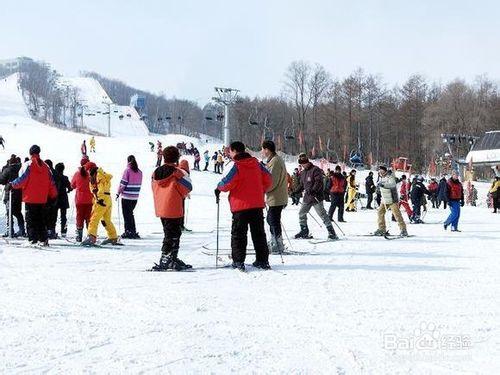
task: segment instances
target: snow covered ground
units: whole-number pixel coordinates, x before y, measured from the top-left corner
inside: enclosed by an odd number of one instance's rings
[[[97,138],[97,153],[90,158],[114,175],[113,188],[115,192],[128,154],[135,154],[145,177],[136,213],[138,230],[144,239],[139,241],[123,240],[126,246],[116,249],[82,249],[55,245],[52,252],[0,245],[0,373],[271,373],[380,374],[384,373],[441,374],[473,373],[494,374],[500,370],[499,265],[500,215],[492,215],[486,207],[464,207],[459,233],[444,232],[441,223],[449,211],[429,209],[424,225],[410,225],[408,231],[416,237],[389,241],[382,238],[358,237],[375,229],[376,211],[347,212],[341,241],[314,245],[306,240],[286,241],[288,248],[310,254],[297,256],[271,256],[272,272],[261,272],[248,267],[250,272],[244,274],[228,269],[215,269],[215,258],[202,253],[202,246],[215,247],[216,206],[212,192],[221,175],[192,171],[194,189],[188,202],[187,226],[195,232],[182,236],[180,257],[199,269],[193,273],[157,273],[143,272],[159,260],[162,236],[160,222],[154,215],[149,179],[157,156],[149,151],[148,142],[159,137],[141,137]],[[51,128],[22,117],[0,112],[0,132],[6,140],[6,150],[0,150],[0,162],[4,162],[12,152],[24,157],[32,143],[41,145],[42,157],[65,162],[69,177],[75,172],[80,158],[79,148],[83,135]],[[227,200],[221,199],[221,248],[228,249],[231,220]],[[284,226],[289,237],[298,232],[297,206],[288,206],[284,213]],[[310,220],[310,227],[315,238],[326,238],[326,231]],[[179,136],[161,136],[163,145],[173,144],[188,138]],[[70,234],[74,232],[74,208],[69,208]],[[201,143],[199,149],[212,151],[221,145]],[[114,223],[123,229],[115,202]],[[480,196],[484,193],[485,185],[480,187]]]

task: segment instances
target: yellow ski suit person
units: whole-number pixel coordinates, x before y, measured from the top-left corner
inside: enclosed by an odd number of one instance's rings
[[[116,244],[118,238],[115,227],[111,221],[112,207],[112,201],[110,193],[112,175],[107,173],[101,168],[94,167],[90,171],[91,180],[90,184],[91,190],[94,195],[92,213],[88,229],[88,238],[81,245],[88,246],[94,244],[96,241],[99,222],[101,222],[107,233],[108,239],[102,242]]]
[[[348,205],[346,211],[348,211],[352,212],[356,211],[356,203],[357,187],[355,179],[356,174],[356,170],[351,170],[351,171],[347,179],[348,183],[348,196],[347,201]]]
[[[90,152],[95,152],[93,153],[97,152],[95,150],[96,142],[94,136],[92,136],[89,142],[90,150]]]

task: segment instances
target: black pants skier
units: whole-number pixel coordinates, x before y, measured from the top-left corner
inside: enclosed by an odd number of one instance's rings
[[[49,200],[46,205],[45,210],[47,217],[45,221],[46,225],[46,228],[48,232],[48,237],[53,239],[56,235],[56,226],[57,222],[58,210],[55,200]]]
[[[137,200],[126,199],[122,198],[121,200],[122,212],[124,220],[125,234],[129,234],[136,235],[136,227],[134,214],[134,210],[137,204]]]
[[[294,193],[296,192],[292,193],[291,192],[292,205],[299,205],[300,203],[301,194],[299,193]]]
[[[268,263],[269,253],[264,226],[264,219],[262,209],[258,208],[235,212],[233,214],[231,236],[231,245],[233,262],[244,262],[246,257],[247,239],[247,232],[249,226],[256,255],[256,261]]]
[[[208,171],[209,163],[209,161],[206,161],[205,163],[205,167],[203,171]]]
[[[194,163],[194,170],[198,170],[199,171],[200,169],[200,165],[199,167],[200,162],[199,160],[195,160]]]
[[[344,197],[344,193],[330,193],[330,197],[331,203],[328,213],[330,220],[333,220],[333,216],[335,212],[335,211],[338,207],[338,221],[343,223],[344,219],[344,206],[345,202]]]
[[[270,229],[271,235],[276,238],[282,236],[281,217],[282,210],[287,206],[271,206],[268,210],[266,220],[269,225]]]
[[[26,218],[28,233],[28,238],[30,242],[44,242],[47,240],[46,217],[47,212],[45,204],[37,204],[25,203],[26,214]]]
[[[162,255],[170,255],[176,258],[178,253],[182,231],[181,229],[183,218],[161,218],[163,228],[164,236],[162,248]]]
[[[373,193],[371,192],[367,192],[367,203],[366,208],[368,209],[372,209],[372,206],[371,205],[373,201]]]
[[[12,202],[12,217],[16,219],[19,230],[19,235],[24,235],[25,233],[25,224],[24,219],[21,208],[22,208],[22,204],[20,200],[19,202]],[[6,205],[6,209],[7,227],[6,235],[10,235],[9,234],[8,228],[10,223],[9,216],[9,202],[8,202],[4,205]],[[11,235],[14,236],[15,232],[14,231],[14,225],[12,225],[12,228],[10,228]],[[12,218],[12,224],[14,223]]]
[[[58,209],[60,212],[60,223],[61,229],[60,231],[61,235],[65,236],[67,232],[67,208],[60,208]],[[57,217],[57,209],[56,211],[56,219]]]

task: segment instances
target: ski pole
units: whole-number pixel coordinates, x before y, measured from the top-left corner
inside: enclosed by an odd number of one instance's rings
[[[218,266],[218,262],[219,244],[219,226],[220,200],[219,196],[216,196],[217,211],[216,226],[216,269]]]
[[[189,195],[185,200],[184,224],[184,228],[187,228],[188,219],[189,205]]]
[[[289,242],[291,250],[293,251],[294,250],[290,239],[287,233],[283,224],[281,223],[283,233],[284,232],[288,242]]]
[[[318,224],[320,228],[324,228],[323,227],[319,221],[309,212],[308,211],[308,215]]]
[[[338,224],[337,222],[332,219],[332,221],[342,234],[344,237],[346,236],[342,229],[341,228]]]
[[[12,239],[13,230],[12,225],[12,191],[13,190],[9,189],[9,205],[8,220],[8,224],[9,238]]]

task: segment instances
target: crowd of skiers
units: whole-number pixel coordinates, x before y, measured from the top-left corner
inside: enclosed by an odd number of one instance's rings
[[[308,213],[313,208],[326,228],[329,241],[338,239],[333,224],[336,210],[338,222],[345,222],[344,211],[355,212],[359,209],[362,197],[366,198],[366,209],[375,209],[374,202],[378,205],[377,228],[373,235],[384,236],[388,233],[384,215],[390,210],[399,227],[401,236],[408,236],[407,227],[401,213],[401,206],[413,223],[422,223],[422,206],[426,210],[427,196],[435,208],[450,206],[450,213],[443,226],[457,232],[461,208],[464,204],[464,189],[455,171],[448,180],[444,175],[438,183],[434,177],[426,187],[422,176],[414,176],[411,181],[404,175],[399,179],[385,166],[379,166],[377,181],[371,170],[364,181],[365,195],[360,194],[355,169],[347,173],[339,166],[325,172],[311,162],[305,154],[299,154],[298,166],[290,177],[283,160],[276,152],[276,145],[271,141],[263,141],[261,151],[264,161],[260,162],[248,153],[243,143],[237,141],[210,156],[207,150],[204,154],[206,171],[210,160],[214,160],[214,173],[221,173],[225,158],[230,158],[234,163],[215,189],[217,203],[221,192],[229,192],[229,202],[232,214],[231,243],[233,267],[244,271],[247,245],[247,232],[249,228],[256,255],[255,267],[269,269],[269,253],[282,253],[286,250],[283,242],[281,216],[290,196],[293,205],[300,205],[298,216],[300,229],[295,238],[311,238],[308,223]],[[33,145],[29,151],[30,157],[22,167],[20,157],[12,155],[0,173],[0,183],[6,185],[5,203],[18,225],[17,233],[10,224],[7,235],[23,237],[27,235],[29,241],[47,246],[49,239],[57,238],[56,223],[60,216],[60,233],[64,238],[67,233],[67,211],[70,206],[68,193],[75,191],[76,226],[76,241],[90,247],[96,243],[99,223],[106,229],[107,237],[101,244],[119,245],[119,237],[111,218],[113,204],[111,182],[113,176],[90,160],[84,148],[82,143],[80,166],[70,180],[65,174],[64,163],[53,164],[51,160],[42,161],[40,147]],[[152,184],[155,214],[161,220],[164,236],[160,260],[153,270],[184,270],[192,267],[178,258],[181,233],[184,229],[185,201],[192,189],[189,166],[186,160],[180,160],[181,153],[176,145],[164,148],[158,140],[157,166],[152,176]],[[143,176],[134,156],[129,155],[115,198],[121,205],[125,229],[120,238],[140,239],[135,223],[134,212],[140,194]],[[499,207],[500,178],[496,177],[489,192],[494,198],[495,213]],[[194,169],[199,170],[200,154],[194,146],[189,153],[194,156]],[[265,217],[271,236],[267,243],[264,227],[264,208],[268,208]],[[21,201],[25,203],[26,223],[22,214]],[[83,232],[87,227],[87,237],[83,240]],[[331,204],[326,210],[325,202]]]

